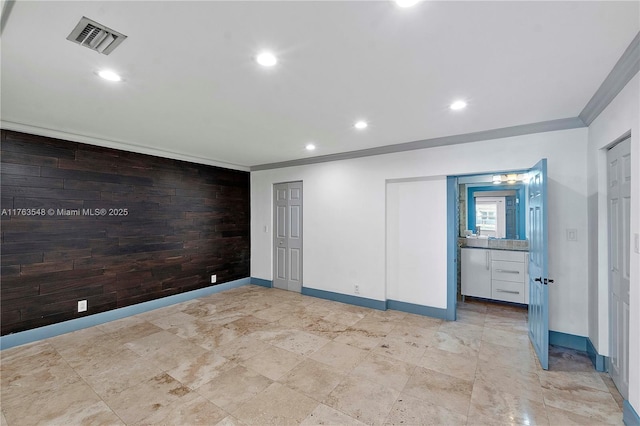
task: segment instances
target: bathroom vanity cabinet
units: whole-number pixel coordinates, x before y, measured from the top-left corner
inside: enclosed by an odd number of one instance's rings
[[[461,288],[462,296],[471,296],[523,304],[529,304],[528,252],[477,248],[461,248]]]

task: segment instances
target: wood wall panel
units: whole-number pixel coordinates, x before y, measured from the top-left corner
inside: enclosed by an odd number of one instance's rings
[[[0,302],[2,335],[25,330],[209,286],[211,274],[216,274],[218,284],[249,276],[250,249],[249,228],[250,209],[249,194],[249,173],[208,166],[9,131],[1,130],[1,209],[54,209],[54,215],[24,217],[5,214],[0,219],[1,263]],[[85,215],[82,209],[129,209],[126,216]],[[88,299],[88,312],[76,313],[77,300]],[[59,210],[81,210],[74,216],[58,214]]]

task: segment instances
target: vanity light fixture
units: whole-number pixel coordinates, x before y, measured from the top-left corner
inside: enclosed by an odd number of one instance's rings
[[[102,70],[98,72],[98,76],[106,80],[114,82],[118,82],[122,81],[122,80],[121,76],[114,72],[110,70]]]
[[[457,100],[450,105],[450,109],[455,111],[464,109],[465,107],[466,109],[467,103],[463,100]]]
[[[493,175],[492,180],[493,184],[501,184],[503,183],[514,184],[518,182],[522,182],[526,181],[528,177],[526,173],[508,173],[510,174]]]
[[[263,51],[257,55],[255,59],[257,63],[265,67],[271,67],[276,65],[278,61],[276,57],[273,53],[267,51]]]
[[[401,7],[402,8],[408,8],[413,6],[417,4],[421,0],[394,0],[397,6]]]
[[[368,127],[368,123],[366,121],[362,120],[355,122],[354,127],[357,129],[362,130]]]

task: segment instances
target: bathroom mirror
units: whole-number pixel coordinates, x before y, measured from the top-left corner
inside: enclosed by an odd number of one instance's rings
[[[469,233],[486,237],[516,240],[526,240],[526,212],[525,203],[526,191],[525,174],[511,174],[509,175],[489,175],[467,176],[459,180],[459,196],[460,236],[464,237]],[[509,181],[501,176],[517,176],[518,180]]]

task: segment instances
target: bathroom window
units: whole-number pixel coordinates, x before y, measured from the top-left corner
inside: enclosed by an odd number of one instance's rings
[[[505,206],[504,197],[478,197],[476,200],[476,231],[480,228],[480,234],[497,238],[505,238]]]

